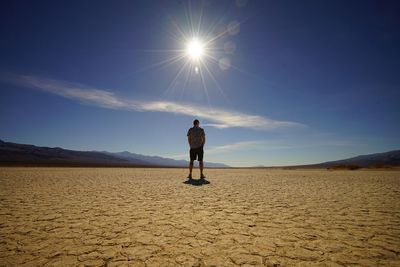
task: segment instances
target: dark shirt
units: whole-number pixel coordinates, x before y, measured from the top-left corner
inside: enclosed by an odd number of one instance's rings
[[[205,133],[203,129],[199,127],[194,126],[188,130],[187,136],[190,136],[191,140],[191,148],[199,148],[203,146],[205,144],[203,144],[205,136]]]

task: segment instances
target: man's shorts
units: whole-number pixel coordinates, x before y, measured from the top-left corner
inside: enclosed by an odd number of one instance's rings
[[[198,147],[200,148],[191,148],[190,151],[190,160],[193,161],[197,159],[199,161],[203,161],[203,156],[204,152],[203,147]]]

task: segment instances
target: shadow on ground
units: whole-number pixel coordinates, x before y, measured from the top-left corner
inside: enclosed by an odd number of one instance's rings
[[[210,182],[208,180],[204,179],[188,179],[187,181],[183,182],[183,183],[195,186],[201,186],[205,184],[210,184]]]

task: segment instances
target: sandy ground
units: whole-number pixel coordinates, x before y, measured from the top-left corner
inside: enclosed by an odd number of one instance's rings
[[[209,184],[195,185],[184,183],[187,172],[182,169],[76,168],[0,168],[0,266],[219,266],[400,266],[400,172],[392,171],[263,170],[207,170]]]

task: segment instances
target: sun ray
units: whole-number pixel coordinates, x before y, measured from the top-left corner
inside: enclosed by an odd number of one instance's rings
[[[191,1],[188,1],[188,5],[187,10],[185,10],[186,19],[187,19],[188,23],[190,30],[189,28],[190,34],[190,36],[194,36],[194,28],[192,18],[191,5]]]
[[[143,53],[181,53],[182,51],[182,49],[130,49],[132,50],[127,50],[134,53],[136,52]]]
[[[179,101],[181,101],[185,90],[189,80],[190,76],[192,72],[192,65],[193,64],[189,63],[189,66],[185,81],[183,86],[182,89],[180,96]]]
[[[224,15],[219,16],[209,28],[205,33],[205,39],[208,40],[211,38],[212,37],[210,37],[215,30],[218,24],[220,24],[225,17],[225,16],[231,8],[229,6],[226,10]]]
[[[268,84],[270,86],[277,87],[275,86],[277,85],[272,82],[266,80],[258,75],[255,74],[244,70],[245,69],[240,68],[237,66],[231,63],[230,66],[232,68],[241,73],[253,78],[255,78],[263,82],[264,83]],[[208,54],[204,56],[206,57],[212,61],[217,64],[219,64],[219,63],[218,59],[217,59]]]
[[[203,11],[204,7],[204,1],[202,1],[201,4],[199,18],[197,30],[197,35],[200,35],[201,26],[202,22]]]
[[[254,74],[246,71],[238,67],[233,64],[229,64],[230,67],[244,74],[246,74],[253,77],[254,77],[258,76]],[[219,64],[219,63],[218,59],[207,54],[208,55],[204,55],[208,58],[217,64]]]
[[[186,35],[184,31],[174,19],[166,12],[167,17],[168,19],[176,29],[181,36],[182,39],[185,35]]]
[[[134,72],[134,73],[138,73],[150,70],[158,67],[162,68],[168,66],[177,62],[184,59],[184,55],[180,55],[182,54],[175,56],[159,62],[157,62],[148,66],[142,68]]]
[[[212,108],[211,105],[210,99],[208,91],[204,78],[203,74],[201,69],[199,69],[199,73],[201,78],[201,80],[203,87],[207,100],[209,107]]]
[[[231,102],[224,92],[222,88],[219,84],[218,82],[212,73],[207,66],[207,65],[202,62],[203,63],[201,63],[204,68],[207,72],[208,74],[211,78],[221,94],[224,98],[227,103],[228,103],[231,108],[233,108],[233,106]]]
[[[222,37],[229,32],[229,28],[227,26],[226,30],[223,31],[215,36],[211,38],[207,39],[206,45],[209,45],[207,44],[212,43]],[[250,17],[249,17],[247,18],[246,18],[239,22],[237,22],[238,27],[239,27],[248,20],[249,20]]]
[[[163,96],[166,96],[168,94],[176,80],[178,79],[185,68],[189,62],[187,60],[180,68],[179,70],[173,79],[170,83],[165,91],[164,90]]]

